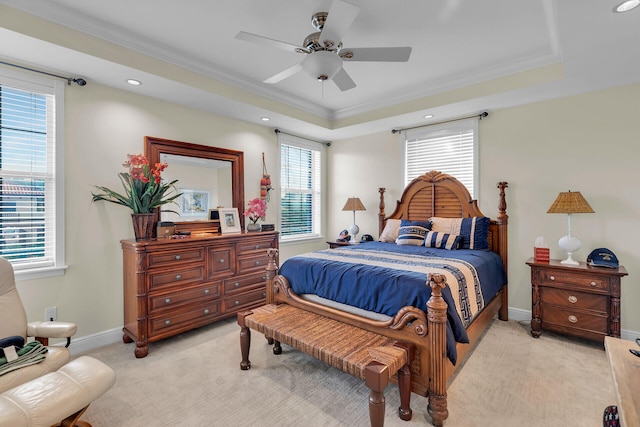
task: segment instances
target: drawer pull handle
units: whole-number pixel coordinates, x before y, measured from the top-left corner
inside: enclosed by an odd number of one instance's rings
[[[207,295],[211,292],[210,291],[209,289],[205,289],[204,292],[205,295]]]
[[[262,295],[263,298],[266,298],[266,292],[263,292]]]
[[[590,285],[593,287],[597,286],[597,283],[595,281],[591,281]]]
[[[550,278],[550,280],[554,281],[555,280],[555,276],[551,275],[553,276],[548,277]]]
[[[169,304],[171,302],[171,298],[165,298],[164,302],[166,303],[164,304]]]
[[[205,309],[204,312],[205,315],[208,315],[210,311],[208,310],[210,309]]]
[[[171,320],[165,320],[164,324],[168,326],[169,325],[171,324]]]
[[[262,281],[266,281],[267,277],[266,276],[262,276]]]
[[[181,256],[179,255],[175,255],[175,260],[180,260],[181,258]]]
[[[258,266],[260,265],[260,261],[255,261],[255,265]]]
[[[571,314],[568,318],[568,321],[572,323],[577,323],[578,320],[576,316],[572,315]]]
[[[256,250],[260,249],[260,245],[258,244],[256,244],[255,247]]]
[[[240,304],[240,302],[236,300],[234,303],[236,306]]]
[[[234,283],[234,288],[237,288],[241,285],[237,282]]]
[[[576,303],[578,299],[576,296],[572,295],[571,294],[568,298],[568,301],[571,303]]]
[[[222,264],[226,263],[225,262],[225,260],[226,259],[223,258],[219,259],[219,263]]]
[[[178,274],[175,276],[176,280],[180,280],[182,278],[181,274]]]

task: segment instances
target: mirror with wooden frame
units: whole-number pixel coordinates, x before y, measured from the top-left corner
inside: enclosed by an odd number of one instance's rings
[[[168,212],[157,212],[156,221],[171,221],[175,223],[177,231],[205,232],[218,230],[219,221],[209,219],[211,209],[235,207],[238,211],[242,229],[244,228],[244,153],[240,151],[146,136],[145,141],[145,154],[151,164],[166,161],[169,166],[163,173],[163,180],[169,181],[177,179],[176,187],[184,194],[177,200],[178,204],[170,204],[162,206],[163,210],[169,209],[177,212],[181,215]]]

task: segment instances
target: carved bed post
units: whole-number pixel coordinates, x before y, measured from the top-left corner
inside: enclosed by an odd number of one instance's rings
[[[446,285],[446,281],[445,276],[437,274],[429,274],[428,281],[431,288],[431,296],[427,303],[427,311],[429,346],[431,350],[430,359],[430,376],[429,380],[428,411],[432,419],[433,423],[436,427],[442,427],[444,420],[448,417],[446,383],[446,335],[447,305],[442,296],[442,290]]]
[[[270,304],[274,302],[274,294],[273,290],[274,286],[274,281],[275,277],[278,273],[279,268],[277,259],[278,249],[271,248],[267,250],[268,263],[266,269],[266,303]]]
[[[380,197],[379,208],[379,232],[378,234],[380,235],[384,229],[386,221],[385,220],[386,215],[385,212],[385,207],[384,194],[386,190],[387,189],[383,187],[379,188]]]
[[[500,191],[498,208],[499,212],[497,218],[498,226],[500,230],[499,250],[507,276],[507,283],[508,281],[508,235],[507,231],[508,223],[508,216],[506,212],[507,206],[505,194],[505,190],[508,186],[508,182],[499,182],[497,186]],[[508,293],[507,286],[504,286],[502,290],[502,305],[499,311],[499,319],[504,321],[508,320]]]

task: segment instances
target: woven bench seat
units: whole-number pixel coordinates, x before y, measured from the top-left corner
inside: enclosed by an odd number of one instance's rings
[[[241,346],[242,356],[241,369],[246,370],[251,367],[249,359],[250,329],[256,330],[274,341],[274,353],[279,354],[281,350],[280,343],[284,343],[317,359],[364,381],[371,390],[369,409],[372,426],[382,426],[384,421],[384,397],[383,392],[393,374],[397,373],[401,397],[400,416],[403,420],[411,420],[410,397],[410,375],[408,367],[412,354],[411,346],[383,336],[335,320],[284,304],[268,304],[252,310],[238,313],[238,323],[241,327]]]

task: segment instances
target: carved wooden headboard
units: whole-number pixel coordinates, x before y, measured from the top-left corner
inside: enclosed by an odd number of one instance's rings
[[[395,209],[389,216],[385,214],[384,188],[379,188],[380,197],[379,214],[379,233],[382,233],[388,219],[426,220],[433,216],[444,217],[464,218],[478,216],[485,216],[478,207],[476,200],[471,198],[469,191],[462,183],[452,176],[436,171],[431,171],[414,179],[404,190],[399,201],[397,201]],[[488,237],[489,243],[489,249],[500,255],[506,268],[507,264],[507,231],[508,217],[506,210],[505,188],[509,185],[505,182],[499,182],[498,186],[500,193],[498,218],[491,220]]]

